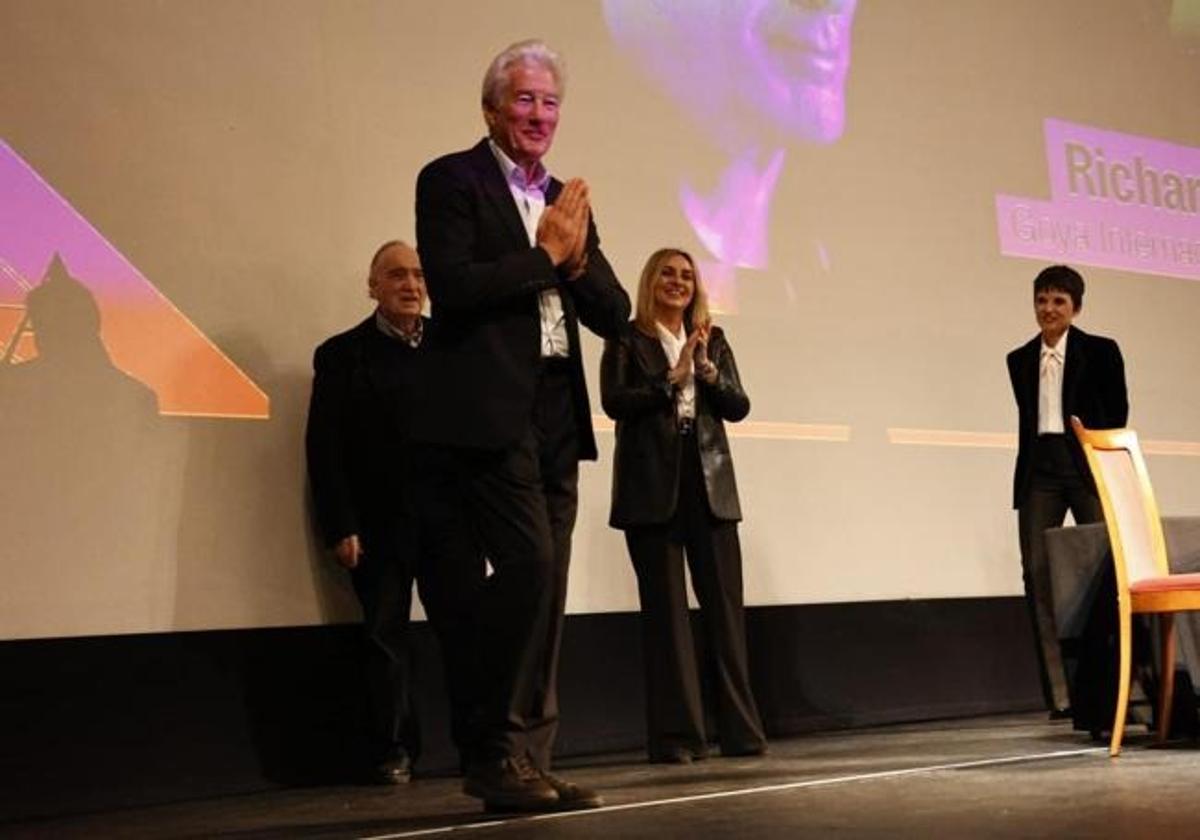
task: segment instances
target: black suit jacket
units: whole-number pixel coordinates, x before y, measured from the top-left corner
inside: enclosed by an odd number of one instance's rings
[[[486,140],[470,149],[443,157],[428,164],[418,176],[416,198],[418,248],[432,304],[436,339],[429,345],[422,404],[415,418],[414,434],[420,441],[498,450],[518,442],[530,425],[540,362],[539,292],[556,287],[561,294],[569,340],[575,414],[578,422],[580,458],[595,459],[596,449],[580,352],[579,322],[604,338],[618,333],[630,313],[629,299],[600,249],[595,224],[589,224],[586,273],[574,281],[563,280],[545,251],[531,245],[507,182]],[[563,186],[553,179],[547,189],[547,203],[551,205]]]
[[[621,337],[606,342],[601,368],[601,401],[606,414],[616,421],[616,451],[613,470],[613,492],[610,524],[615,528],[668,523],[677,507],[682,442],[678,430],[673,386],[667,380],[669,362],[658,338],[647,336],[631,324]],[[730,451],[723,421],[739,421],[747,415],[751,404],[740,382],[734,357],[721,329],[714,326],[709,342],[708,355],[718,370],[718,378],[711,386],[696,377],[695,427],[709,505],[713,515],[719,520],[740,521],[741,513]]]
[[[413,349],[379,331],[373,314],[357,326],[322,343],[314,354],[314,376],[306,433],[307,462],[317,524],[324,541],[331,546],[350,534],[359,534],[369,551],[378,551],[401,538],[402,517],[410,502],[406,497],[407,449],[411,411],[423,348]],[[424,342],[433,332],[426,321]]]
[[[1086,427],[1099,429],[1125,427],[1128,419],[1128,404],[1123,359],[1117,343],[1109,338],[1091,335],[1073,326],[1068,333],[1062,392],[1063,425],[1072,456],[1080,475],[1090,482],[1091,478],[1083,451],[1071,430],[1070,416],[1078,416]],[[1014,478],[1014,507],[1020,508],[1028,495],[1034,470],[1033,451],[1037,435],[1039,375],[1042,337],[1038,335],[1007,355],[1007,365],[1019,416],[1019,445]]]

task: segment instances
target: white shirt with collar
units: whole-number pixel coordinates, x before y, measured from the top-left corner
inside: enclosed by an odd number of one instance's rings
[[[687,340],[686,335],[681,325],[678,333],[673,333],[656,320],[655,325],[659,340],[668,359],[669,367],[673,368],[677,365]],[[676,412],[678,418],[695,418],[695,379],[694,370],[683,380],[676,392]]]
[[[550,180],[548,173],[539,161],[532,181],[527,178],[524,170],[511,160],[495,141],[489,138],[489,145],[501,169],[522,219],[531,246],[535,246],[538,224],[546,206],[545,192]],[[539,306],[541,329],[541,357],[568,357],[570,349],[561,297],[558,289],[544,289],[539,296]]]
[[[1062,395],[1063,373],[1065,366],[1068,331],[1067,329],[1054,347],[1046,346],[1044,338],[1040,346],[1039,382],[1038,391],[1038,434],[1064,434]]]

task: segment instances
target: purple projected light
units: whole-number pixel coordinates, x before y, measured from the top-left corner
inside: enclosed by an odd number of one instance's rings
[[[1051,119],[1044,122],[1045,144],[1052,196],[1049,201],[998,194],[995,199],[1001,252],[1006,255],[1060,261],[1189,279],[1200,279],[1200,149]]]
[[[606,18],[615,42],[698,124],[704,136],[720,148],[729,161],[712,192],[701,192],[685,180],[680,184],[679,202],[696,235],[717,263],[709,267],[710,291],[726,309],[733,299],[733,268],[767,268],[770,207],[789,143],[796,140],[820,144],[836,142],[844,128],[844,86],[850,59],[850,31],[857,0],[813,0],[803,3],[774,0],[669,2],[665,0],[604,0]]]

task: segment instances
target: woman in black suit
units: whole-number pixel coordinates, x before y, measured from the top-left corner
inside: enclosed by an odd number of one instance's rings
[[[733,355],[721,329],[710,325],[705,293],[692,257],[679,249],[660,249],[650,257],[641,275],[634,319],[621,336],[606,343],[601,370],[602,408],[617,423],[611,526],[624,530],[639,588],[647,688],[648,751],[651,762],[684,763],[706,757],[708,750],[697,663],[690,628],[684,570],[685,556],[700,607],[713,667],[718,733],[722,755],[758,755],[766,751],[765,736],[749,684],[744,625],[740,546],[736,527],[741,515],[724,421],[739,422],[749,412],[749,400],[741,386]]]

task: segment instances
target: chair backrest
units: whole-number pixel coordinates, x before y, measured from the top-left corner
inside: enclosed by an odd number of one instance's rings
[[[1083,448],[1100,496],[1115,563],[1119,590],[1125,591],[1131,582],[1169,574],[1164,537],[1158,508],[1136,433],[1133,429],[1087,430],[1077,418],[1072,417],[1072,426]]]

